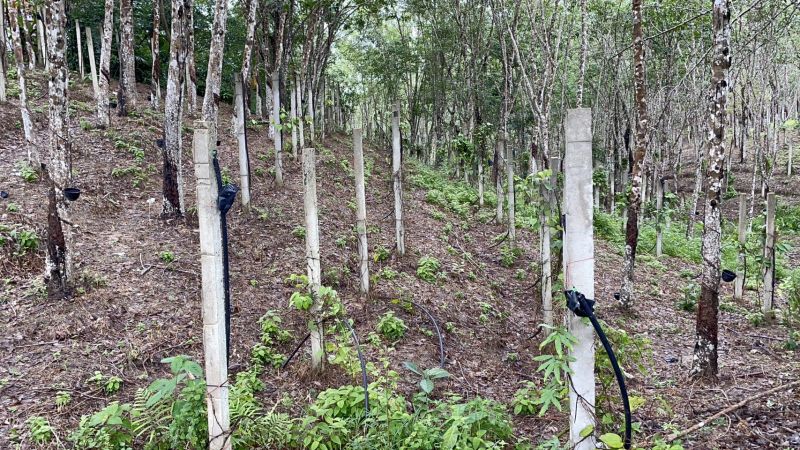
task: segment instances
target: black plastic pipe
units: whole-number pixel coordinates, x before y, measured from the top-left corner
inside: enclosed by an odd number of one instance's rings
[[[585,296],[576,290],[564,291],[567,298],[567,307],[580,317],[588,317],[600,340],[608,356],[614,371],[616,379],[620,389],[620,394],[622,399],[625,419],[624,448],[627,450],[631,449],[632,432],[630,404],[624,377],[610,343],[594,313],[594,301],[585,298]]]

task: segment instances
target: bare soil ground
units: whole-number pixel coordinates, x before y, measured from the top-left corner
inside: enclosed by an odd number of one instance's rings
[[[92,118],[91,84],[77,82],[72,85],[75,181],[83,194],[70,207],[75,228],[77,271],[83,275],[85,292],[67,300],[49,300],[42,294],[43,250],[22,258],[7,255],[0,266],[0,448],[11,448],[12,429],[19,430],[22,448],[33,448],[23,421],[35,414],[49,418],[62,442],[82,416],[113,400],[129,401],[137,388],[166,373],[160,359],[182,353],[202,359],[199,250],[195,216],[177,222],[160,220],[161,158],[153,141],[161,136],[163,116],[140,106],[135,116],[113,119],[110,130],[83,130],[78,118]],[[390,300],[404,297],[427,307],[441,323],[454,324],[445,335],[447,369],[453,376],[436,389],[509,402],[522,380],[538,379],[534,360],[544,335],[536,333],[541,314],[534,274],[537,233],[520,229],[517,237],[525,252],[512,268],[503,267],[494,240],[505,228],[473,218],[466,221],[446,212],[444,222],[433,217],[438,208],[425,202],[425,193],[406,182],[408,256],[373,265],[373,274],[385,266],[401,273],[396,279],[379,281],[369,302],[358,301],[356,245],[352,237],[354,213],[347,203],[355,197],[352,183],[341,161],[352,161],[350,137],[336,134],[324,140],[318,159],[322,267],[328,284],[338,289],[361,337],[373,330],[380,314],[392,309],[409,323],[409,332],[389,355],[391,366],[401,374],[404,393],[416,392],[415,379],[400,365],[407,360],[430,368],[438,363],[438,349],[427,318],[416,308],[409,314]],[[637,265],[637,306],[631,313],[620,310],[611,297],[620,285],[622,258],[619,247],[597,239],[596,247],[598,315],[614,326],[652,342],[652,356],[642,374],[631,368],[630,391],[648,399],[633,419],[642,423],[639,439],[687,427],[732,404],[761,391],[795,380],[800,368],[798,353],[781,349],[788,331],[780,325],[752,327],[741,312],[720,312],[720,381],[711,385],[693,382],[688,376],[694,338],[694,314],[677,310],[687,270],[699,276],[700,267],[668,256],[655,263]],[[253,182],[253,211],[243,212],[238,203],[229,215],[232,299],[232,372],[245,366],[259,335],[258,318],[269,310],[278,310],[297,340],[304,335],[305,319],[287,305],[291,289],[284,281],[289,274],[304,272],[304,242],[291,232],[303,223],[301,166],[286,155],[286,185],[279,190],[269,172],[273,163],[265,125],[249,129],[251,168],[264,170]],[[683,441],[687,449],[800,448],[800,391],[796,388],[755,401],[706,426]],[[0,105],[0,188],[11,194],[0,203],[0,223],[26,225],[45,237],[45,184],[22,181],[16,163],[26,158],[17,103]],[[394,234],[388,150],[366,146],[367,158],[375,163],[367,188],[368,221],[371,226],[370,246],[393,247]],[[309,359],[303,352],[285,371],[271,371],[265,376],[267,405],[287,393],[295,399],[295,415],[323,388],[358,382],[334,367],[322,380],[307,377]],[[515,418],[517,434],[535,441],[558,433],[567,423],[566,414],[549,413],[546,417]],[[235,139],[227,132],[231,108],[221,105],[221,164],[234,178],[238,175]],[[422,282],[415,274],[417,260],[424,255],[436,256],[448,276],[438,285]],[[39,143],[46,144],[46,84],[36,77],[37,94],[32,100]],[[191,162],[191,120],[186,121],[183,162],[187,207],[194,205],[194,177]],[[96,370],[123,379],[122,389],[109,397],[88,380]],[[70,407],[58,410],[54,402],[57,391],[72,392]],[[139,166],[142,174],[137,187],[133,175],[112,176],[113,170]],[[146,152],[142,162],[117,141],[135,144]],[[755,310],[757,292],[748,292],[742,310]],[[723,285],[722,300],[732,301],[732,285]],[[783,182],[793,186],[785,195],[795,195],[799,184],[796,178]],[[159,253],[172,251],[176,261],[166,264]],[[374,361],[382,355],[367,345],[367,357]],[[491,305],[492,312],[483,320],[481,302]],[[725,216],[733,218],[736,206],[728,201]],[[6,211],[9,201],[19,205],[19,212]],[[443,229],[449,221],[455,225],[447,237]]]

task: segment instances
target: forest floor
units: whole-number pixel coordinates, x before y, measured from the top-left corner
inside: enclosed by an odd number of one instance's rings
[[[163,115],[147,109],[145,89],[140,89],[138,111],[127,118],[113,117],[109,130],[83,129],[78,118],[93,117],[90,82],[71,85],[74,175],[82,196],[70,206],[76,242],[74,259],[84,287],[78,295],[66,300],[48,300],[42,286],[44,247],[24,257],[1,254],[0,274],[0,448],[10,448],[14,441],[33,449],[24,420],[35,415],[48,418],[62,444],[81,418],[113,400],[130,401],[136,390],[167,372],[160,359],[181,353],[202,360],[199,245],[193,208],[195,180],[191,160],[191,120],[187,119],[184,135],[183,168],[188,218],[176,221],[160,220],[161,158],[154,141],[162,135]],[[535,274],[538,233],[522,228],[516,237],[524,252],[509,268],[502,264],[501,247],[494,240],[506,229],[492,222],[492,208],[473,208],[465,218],[426,202],[426,192],[413,183],[414,165],[406,166],[407,255],[372,264],[373,275],[389,267],[398,276],[377,278],[370,301],[358,300],[354,212],[348,205],[355,195],[348,169],[353,157],[350,136],[334,135],[322,141],[317,162],[323,280],[338,291],[360,337],[373,331],[380,315],[391,309],[409,325],[408,333],[390,349],[365,344],[366,358],[376,363],[383,357],[400,375],[403,394],[416,393],[418,379],[401,366],[407,360],[426,368],[438,365],[438,342],[428,319],[416,308],[405,309],[394,299],[411,300],[428,308],[441,324],[448,323],[444,336],[449,379],[437,382],[437,393],[452,392],[467,397],[482,396],[508,404],[523,381],[540,379],[534,360],[544,335],[536,332],[541,315]],[[647,339],[652,354],[643,361],[643,371],[628,366],[630,392],[647,400],[633,415],[642,424],[637,440],[686,428],[726,407],[762,391],[794,381],[800,371],[800,354],[782,349],[789,333],[784,326],[753,326],[745,316],[757,308],[757,291],[748,291],[744,302],[733,303],[732,284],[722,284],[721,301],[728,306],[720,314],[720,381],[711,385],[689,379],[696,315],[677,308],[687,284],[700,275],[700,264],[681,258],[643,254],[637,264],[637,294],[633,311],[623,312],[612,299],[621,281],[622,254],[620,245],[596,237],[596,291],[598,316],[636,340]],[[258,319],[271,309],[279,312],[295,339],[280,350],[288,354],[305,333],[305,317],[288,306],[292,288],[284,282],[288,275],[305,272],[304,241],[292,231],[303,225],[302,166],[288,154],[284,156],[286,186],[278,189],[271,174],[273,158],[265,124],[249,128],[251,166],[254,171],[251,212],[242,212],[238,200],[228,217],[233,308],[231,372],[243,369],[260,334]],[[800,448],[800,389],[791,389],[752,402],[708,424],[683,440],[686,449]],[[23,181],[18,163],[26,157],[17,103],[0,105],[0,188],[10,195],[0,201],[0,225],[32,229],[41,237],[46,235],[45,183]],[[335,366],[321,378],[310,377],[308,355],[302,351],[286,369],[266,372],[265,405],[291,396],[281,407],[296,415],[324,388],[360,382]],[[387,149],[364,145],[368,167],[367,200],[370,248],[394,248],[393,200]],[[567,424],[566,413],[550,412],[543,417],[514,417],[516,435],[535,442],[557,435]],[[230,105],[220,107],[221,167],[237,179],[236,142],[229,132]],[[33,81],[31,103],[40,144],[46,143],[46,83],[40,74]],[[444,277],[435,285],[416,277],[417,261],[424,255],[441,260]],[[89,379],[97,372],[122,379],[122,388],[110,396]],[[72,393],[69,407],[58,408],[54,399],[59,391]],[[785,181],[785,195],[798,195],[797,178]],[[735,217],[734,200],[725,203],[726,218]],[[613,403],[617,392],[613,384],[606,395]],[[747,174],[737,172],[737,183],[746,184]],[[800,238],[793,236],[795,249],[800,249]],[[789,266],[800,267],[796,256]]]

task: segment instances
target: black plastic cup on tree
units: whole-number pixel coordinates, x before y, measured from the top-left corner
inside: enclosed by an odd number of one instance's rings
[[[63,189],[63,193],[65,197],[68,201],[76,201],[79,197],[81,192],[79,188],[71,187]]]
[[[722,281],[726,282],[730,282],[734,281],[737,275],[733,271],[726,269],[722,271],[721,277]]]

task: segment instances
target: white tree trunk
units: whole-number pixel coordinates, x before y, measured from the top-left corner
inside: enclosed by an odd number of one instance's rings
[[[18,20],[18,8],[9,3],[8,10],[17,69],[19,89],[19,104],[23,126],[28,160],[32,164],[38,161],[39,158],[33,140],[33,127],[28,106],[26,82],[26,70],[24,62],[24,51],[21,40],[21,32]]]
[[[47,6],[48,40],[51,47],[46,51],[42,49],[43,55],[50,55],[47,64],[50,73],[48,82],[49,100],[49,163],[46,170],[50,183],[48,222],[48,252],[46,277],[49,281],[50,292],[68,293],[74,277],[73,264],[72,225],[62,226],[70,223],[67,202],[63,192],[69,186],[71,178],[71,141],[69,133],[68,86],[68,70],[65,58],[66,34],[65,36],[66,23],[65,0],[51,0]],[[40,20],[41,42],[44,43],[43,28]]]
[[[734,300],[742,300],[745,283],[745,265],[746,263],[745,248],[747,233],[747,197],[744,193],[739,193],[738,236],[739,249],[738,254],[737,276],[735,280],[734,291]]]
[[[392,173],[395,205],[396,243],[399,256],[405,256],[405,241],[404,243],[405,232],[403,218],[403,199],[402,176],[402,160],[401,149],[400,120],[399,116],[400,112],[400,102],[396,101],[393,113],[392,128],[393,172]]]
[[[245,132],[245,110],[242,78],[236,76],[235,83],[234,128],[239,150],[239,163],[240,179],[242,199],[242,205],[245,210],[248,210],[250,206],[250,185],[249,162],[246,135]]]
[[[214,18],[212,28],[212,36],[208,62],[205,93],[203,101],[203,119],[215,127],[217,126],[218,105],[220,98],[220,93],[224,46],[226,30],[228,0],[216,0],[215,5]]]
[[[80,78],[81,80],[85,80],[85,75],[83,59],[83,54],[81,34],[80,23],[76,18],[75,23],[76,44],[78,57],[78,62]],[[2,27],[0,27],[0,32],[2,32]]]
[[[764,271],[763,282],[764,286],[762,302],[762,311],[766,317],[772,314],[774,297],[775,267],[775,244],[776,240],[775,233],[775,228],[776,198],[775,193],[771,192],[767,194],[766,225],[765,233],[766,233],[763,256],[764,264]]]
[[[319,317],[322,307],[322,301],[319,297],[319,291],[321,284],[321,273],[319,243],[319,233],[316,188],[315,148],[304,148],[303,153],[303,162],[304,172],[303,176],[304,194],[304,205],[306,232],[306,257],[309,286],[314,297],[314,304],[310,311],[314,315],[310,329],[312,353],[312,368],[316,371],[322,370],[324,363],[323,327]]]
[[[214,151],[212,143],[216,138],[213,133],[213,129],[207,122],[197,121],[194,125],[193,156],[196,180],[196,191],[201,260],[203,320],[203,340],[206,382],[206,399],[208,419],[208,430],[209,450],[231,450],[230,427],[227,337],[225,312],[224,269],[220,212],[217,205],[219,191],[212,164]],[[172,29],[175,30],[175,21],[183,19],[173,19]],[[176,4],[179,0],[173,0],[173,12]]]
[[[565,229],[564,235],[565,287],[575,288],[589,299],[594,299],[594,248],[593,237],[591,108],[578,108],[567,111],[565,130],[566,138],[566,150],[564,164],[564,197]],[[574,314],[567,313],[568,330],[578,340],[570,354],[574,360],[568,364],[572,372],[569,385],[570,421],[570,442],[575,450],[595,449],[595,439],[591,436],[584,438],[581,434],[587,427],[595,425],[594,414],[595,399],[594,354],[594,332],[592,327]]]
[[[243,60],[241,73],[245,91],[245,93],[249,83],[251,67],[252,49],[254,44],[255,32],[256,18],[259,1],[257,0],[247,0],[247,29],[245,43],[243,51]]]
[[[280,112],[281,108],[280,89],[280,75],[278,69],[272,74],[273,98],[273,122],[275,125],[274,143],[275,147],[275,175],[277,187],[282,187],[284,182],[283,177],[283,166],[282,161],[283,151],[281,123]]]
[[[110,124],[109,99],[110,69],[110,64],[114,16],[114,0],[105,0],[105,12],[101,46],[100,63],[98,74],[97,116],[98,122],[98,126],[107,128]],[[90,39],[91,32],[87,33],[87,39]]]
[[[503,221],[503,197],[504,199],[501,170],[503,157],[502,154],[502,149],[500,141],[498,140],[495,145],[496,149],[495,152],[494,165],[493,169],[496,175],[495,177],[496,197],[497,201],[496,210],[496,220],[497,224],[501,224]]]
[[[356,226],[358,238],[359,263],[360,277],[360,292],[363,294],[369,294],[369,263],[367,234],[364,165],[362,138],[362,130],[356,127],[353,131],[354,162],[353,166],[355,182],[356,200]]]
[[[788,143],[788,157],[787,172],[787,176],[791,177],[793,168],[793,144],[790,140]]]

